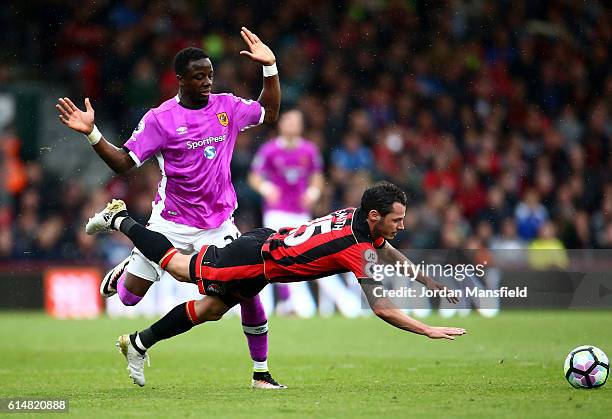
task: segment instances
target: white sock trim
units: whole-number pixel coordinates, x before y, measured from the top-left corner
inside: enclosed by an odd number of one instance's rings
[[[143,352],[146,352],[147,348],[145,347],[141,341],[139,334],[137,333],[134,342],[135,340],[135,346],[140,350]]]
[[[259,335],[264,334],[268,332],[268,323],[266,322],[265,324],[258,326],[251,326],[243,325],[243,332],[251,335]]]
[[[257,372],[264,372],[268,371],[268,367],[267,360],[263,361],[253,361],[254,371]]]
[[[120,229],[120,225],[123,220],[127,218],[128,217],[123,216],[119,216],[114,219],[112,227],[116,230],[119,231]]]

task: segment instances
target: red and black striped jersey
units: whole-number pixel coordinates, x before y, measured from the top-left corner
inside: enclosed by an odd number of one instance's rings
[[[377,255],[375,249],[384,246],[385,241],[382,237],[375,241],[372,240],[366,216],[361,209],[348,208],[336,211],[326,216],[313,220],[306,224],[292,229],[282,229],[271,235],[262,247],[262,255],[264,262],[264,271],[266,279],[271,282],[291,282],[318,278],[350,271],[358,278],[369,278],[368,267],[377,262]]]

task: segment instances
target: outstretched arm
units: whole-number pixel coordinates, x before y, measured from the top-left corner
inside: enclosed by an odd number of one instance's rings
[[[116,147],[105,139],[95,126],[94,110],[88,97],[85,100],[86,111],[81,111],[68,97],[63,98],[59,98],[56,108],[60,113],[59,118],[62,123],[77,132],[84,134],[88,139],[96,152],[109,167],[116,173],[124,173],[136,164],[125,150]]]
[[[461,328],[445,327],[438,327],[430,326],[408,316],[392,304],[388,298],[380,297],[380,293],[376,292],[377,287],[380,291],[382,284],[370,279],[365,279],[360,281],[361,286],[372,310],[377,316],[386,322],[400,329],[412,332],[413,333],[423,335],[433,339],[438,339],[442,338],[452,340],[456,337],[466,333],[465,329]]]
[[[264,77],[263,88],[257,101],[264,107],[265,111],[264,122],[269,123],[278,120],[280,106],[281,94],[279,78],[276,69],[276,59],[270,48],[266,45],[253,33],[245,27],[241,27],[241,36],[248,47],[249,51],[244,50],[239,53],[248,57],[252,60],[261,64],[264,66]]]
[[[384,247],[379,250],[381,258],[384,263],[394,264],[398,261],[402,264],[405,262],[411,265],[415,265],[406,256],[396,249],[390,244],[386,242]],[[415,279],[425,285],[428,289],[435,290],[441,290],[447,288],[427,275],[423,275],[420,271]],[[459,301],[458,298],[451,293],[446,298],[450,303],[455,304]]]

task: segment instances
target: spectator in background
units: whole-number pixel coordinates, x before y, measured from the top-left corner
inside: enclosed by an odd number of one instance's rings
[[[475,219],[477,215],[483,211],[486,206],[486,193],[481,183],[475,170],[470,167],[465,167],[463,170],[460,183],[461,187],[457,191],[456,200],[461,208],[463,214],[469,219]]]
[[[600,233],[599,238],[598,244],[600,248],[611,249],[612,249],[612,222],[604,226],[604,230]]]
[[[598,210],[592,217],[592,229],[595,233],[595,237],[596,247],[601,248],[612,248],[612,243],[610,234],[612,223],[612,182],[604,187],[604,193],[600,208]]]
[[[7,131],[0,138],[0,142],[2,154],[0,157],[0,167],[3,174],[3,181],[2,190],[11,196],[16,196],[24,190],[27,184],[27,177],[25,165],[20,156],[21,141],[16,136]]]
[[[21,195],[19,199],[18,209],[16,213],[14,253],[17,258],[34,258],[38,257],[36,239],[41,222],[39,214],[40,210],[40,196],[35,189],[26,189]]]
[[[405,178],[411,168],[409,157],[405,151],[405,143],[402,130],[397,126],[391,125],[385,130],[383,130],[374,147],[374,152],[377,170],[382,174],[395,182],[400,184],[405,182]]]
[[[448,156],[443,153],[438,153],[433,158],[433,167],[428,171],[425,174],[422,187],[425,190],[429,190],[441,188],[445,189],[449,193],[454,194],[458,187],[458,179],[456,174],[450,167]]]
[[[544,206],[540,203],[540,198],[537,191],[530,187],[524,194],[524,199],[517,205],[515,213],[515,217],[517,225],[517,229],[520,237],[525,241],[529,241],[535,238],[543,224],[547,221],[549,217],[548,212]]]
[[[589,223],[589,214],[584,210],[580,210],[576,212],[574,229],[570,233],[570,237],[563,241],[567,248],[574,249],[589,249],[594,247],[594,243],[592,239],[592,234]]]
[[[515,220],[511,217],[507,217],[502,221],[501,226],[500,233],[492,238],[490,243],[490,247],[493,252],[496,262],[499,267],[514,267],[523,265],[526,261],[526,256],[524,252],[526,244],[518,235]]]
[[[13,235],[13,231],[11,227],[12,219],[12,215],[10,211],[9,206],[4,204],[0,204],[0,260],[6,260],[13,256],[13,244],[14,240]]]
[[[128,81],[127,88],[127,104],[129,108],[129,119],[132,126],[137,126],[143,115],[153,106],[159,101],[159,90],[157,84],[155,68],[151,60],[146,57],[142,57],[136,62],[131,76]]]
[[[72,6],[72,15],[57,33],[57,58],[62,69],[66,82],[73,83],[73,87],[87,97],[96,98],[100,90],[100,63],[99,58],[102,54],[108,35],[108,31],[103,22],[99,21],[96,16],[100,10],[100,5],[93,3],[86,7],[76,4]]]
[[[337,182],[342,183],[342,179],[346,179],[348,172],[364,171],[371,172],[374,168],[374,160],[372,151],[364,145],[361,136],[355,132],[350,132],[344,136],[342,144],[339,148],[333,151],[331,156],[332,164],[332,175]]]
[[[581,139],[584,131],[584,127],[577,115],[576,109],[573,105],[568,103],[564,107],[556,122],[556,130],[563,136],[566,152],[579,145]]]
[[[488,222],[492,227],[495,234],[500,232],[503,221],[512,215],[511,211],[506,202],[504,191],[499,185],[492,185],[487,192],[487,200],[486,207],[482,209],[478,215],[478,220]]]
[[[556,236],[556,226],[550,221],[545,221],[540,227],[538,233],[538,237],[529,244],[528,249],[528,258],[530,267],[537,270],[556,269],[566,269],[569,265],[569,260],[567,252],[564,245]]]

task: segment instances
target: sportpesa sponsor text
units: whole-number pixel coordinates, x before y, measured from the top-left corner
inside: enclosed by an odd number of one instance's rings
[[[212,144],[222,142],[226,140],[226,135],[224,134],[220,136],[213,136],[197,141],[188,141],[187,140],[186,145],[188,149],[193,149]]]

